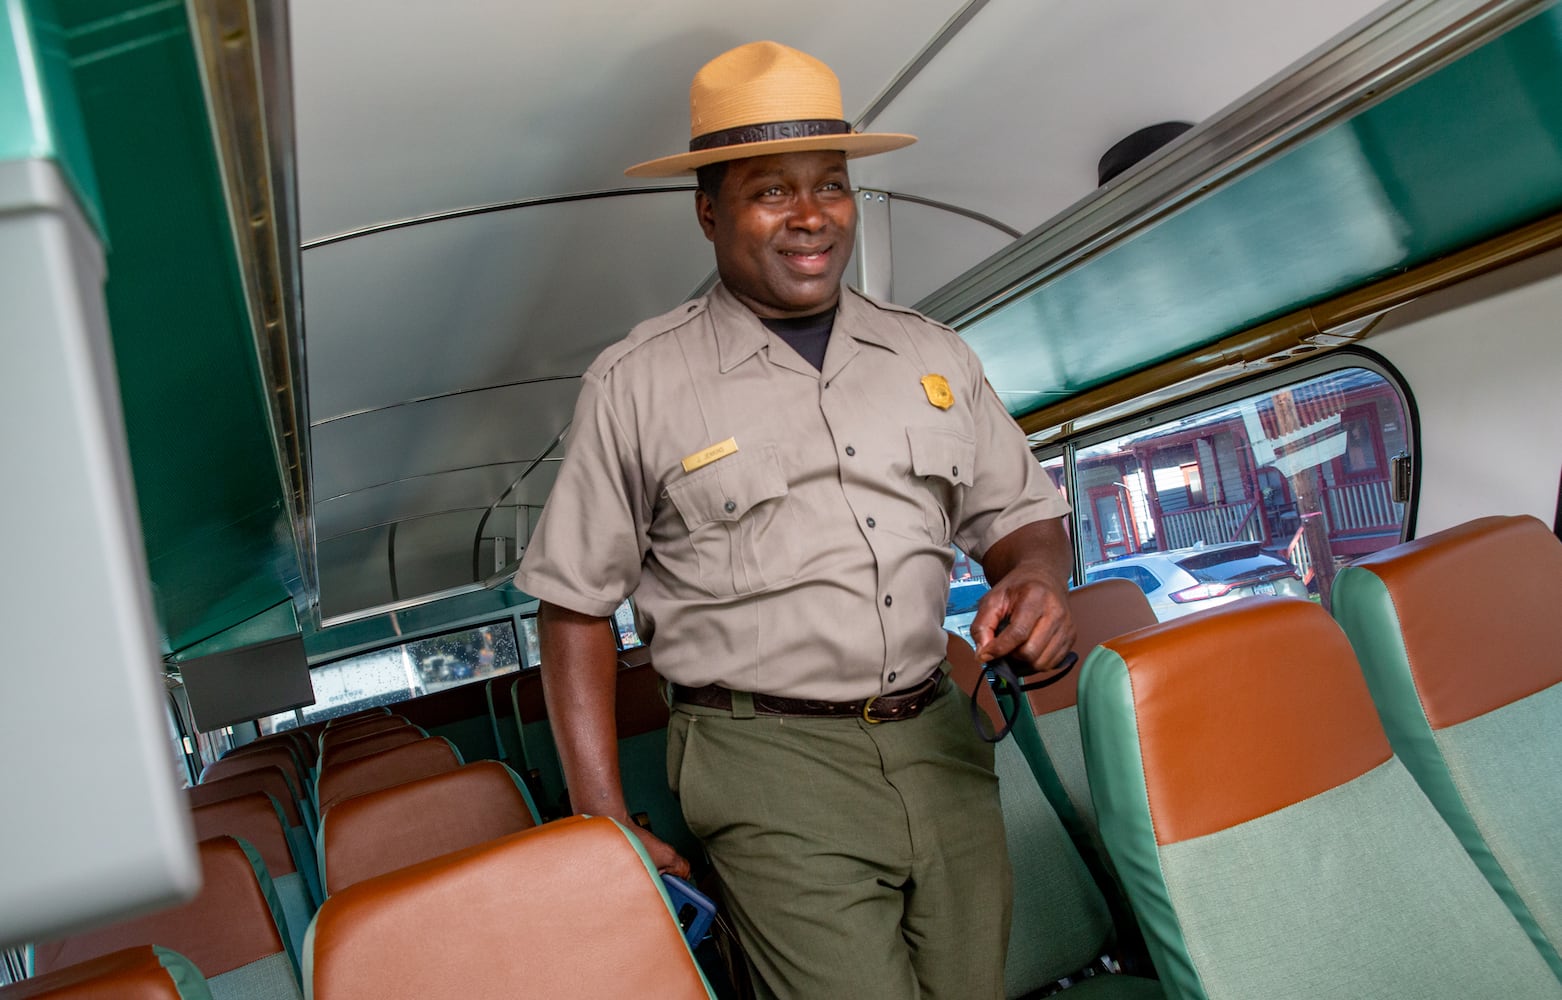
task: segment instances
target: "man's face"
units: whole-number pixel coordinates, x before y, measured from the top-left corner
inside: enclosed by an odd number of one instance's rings
[[[697,192],[696,205],[701,228],[714,245],[718,271],[725,286],[757,315],[766,318],[798,317],[820,312],[837,303],[841,279],[854,245],[856,210],[843,153],[836,151],[813,151],[732,160],[716,200]]]

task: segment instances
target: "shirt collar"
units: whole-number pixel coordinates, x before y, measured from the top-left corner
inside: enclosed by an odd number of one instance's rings
[[[767,343],[767,332],[753,312],[719,282],[709,295],[708,310],[712,317],[717,345],[720,372],[724,375],[761,350]],[[891,333],[886,329],[893,321],[855,290],[843,285],[832,338],[844,334],[858,341],[872,344],[898,353]]]

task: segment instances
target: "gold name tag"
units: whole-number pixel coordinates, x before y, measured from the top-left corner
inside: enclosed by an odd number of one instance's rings
[[[692,472],[725,457],[736,453],[739,449],[734,437],[706,448],[682,459],[682,468],[687,473]]]
[[[937,374],[929,374],[922,377],[921,382],[930,403],[941,410],[947,410],[953,405],[955,400],[951,389],[944,376]]]

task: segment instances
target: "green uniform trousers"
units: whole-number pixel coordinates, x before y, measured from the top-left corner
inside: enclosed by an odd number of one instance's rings
[[[726,910],[747,953],[759,997],[792,1000],[1001,1000],[1013,889],[991,748],[976,737],[968,720],[968,698],[946,680],[944,692],[915,719],[874,724],[855,718],[747,717],[695,706],[675,705],[669,728],[669,784],[679,796],[689,829],[702,841],[724,886]]]

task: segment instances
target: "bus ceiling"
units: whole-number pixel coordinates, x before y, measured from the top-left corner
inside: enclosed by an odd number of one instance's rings
[[[124,2],[61,7],[60,33],[79,116],[111,251],[107,296],[144,534],[167,652],[190,649],[246,622],[313,630],[440,596],[449,601],[505,579],[545,502],[582,370],[631,325],[710,285],[711,256],[690,215],[689,184],[626,183],[622,167],[674,147],[686,126],[684,94],[692,70],[727,45],[767,35],[808,50],[836,68],[855,123],[919,134],[917,146],[853,166],[863,202],[867,286],[957,326],[982,356],[996,390],[1032,432],[1064,427],[1090,410],[1129,402],[1107,388],[1160,365],[1159,390],[1355,340],[1374,314],[1319,305],[1541,220],[1562,207],[1561,125],[1562,13],[1536,0],[1194,4],[1041,5],[1004,0],[844,6],[804,0],[785,16],[729,9],[719,27],[696,0],[660,5],[655,18],[589,16],[568,7],[406,6],[366,19],[354,4],[249,5],[239,0],[192,0],[192,11]],[[1197,126],[1097,191],[1095,160],[1128,131],[1175,118]],[[1426,289],[1409,283],[1384,308]]]

